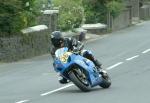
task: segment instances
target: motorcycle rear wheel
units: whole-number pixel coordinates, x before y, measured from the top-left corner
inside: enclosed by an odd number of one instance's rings
[[[107,73],[103,76],[102,77],[102,83],[98,85],[101,86],[103,88],[109,88],[111,85],[111,80],[108,74]]]

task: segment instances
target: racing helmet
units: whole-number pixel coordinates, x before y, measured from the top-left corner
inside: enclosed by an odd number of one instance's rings
[[[58,48],[62,46],[60,45],[64,42],[64,38],[61,32],[59,31],[54,31],[53,33],[52,31],[51,37],[51,41],[54,46]]]

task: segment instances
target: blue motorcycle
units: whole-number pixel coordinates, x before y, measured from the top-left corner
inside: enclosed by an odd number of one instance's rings
[[[74,83],[80,90],[86,92],[91,90],[91,88],[99,85],[100,86],[103,88],[109,88],[111,84],[111,81],[109,75],[108,76],[107,72],[103,72],[103,75],[98,71],[96,66],[95,66],[93,62],[86,58],[80,55],[80,52],[75,51],[68,51],[68,48],[66,47],[64,47],[57,50],[56,50],[55,54],[54,67],[55,71],[60,73],[61,75],[62,76],[67,79]]]

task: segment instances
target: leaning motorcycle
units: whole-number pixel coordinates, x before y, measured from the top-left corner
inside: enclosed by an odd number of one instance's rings
[[[86,92],[91,90],[91,88],[99,85],[100,86],[103,88],[109,88],[111,84],[111,80],[107,72],[103,72],[103,75],[99,72],[97,68],[94,64],[93,62],[86,58],[80,55],[80,52],[68,51],[68,48],[66,47],[64,47],[57,50],[56,49],[55,55],[54,66],[55,71],[60,73],[60,75],[74,83],[80,90]]]

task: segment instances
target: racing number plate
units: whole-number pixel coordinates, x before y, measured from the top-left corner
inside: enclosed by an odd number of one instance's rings
[[[67,63],[67,61],[69,57],[71,54],[70,52],[67,52],[63,54],[60,58],[61,62],[66,63]]]

